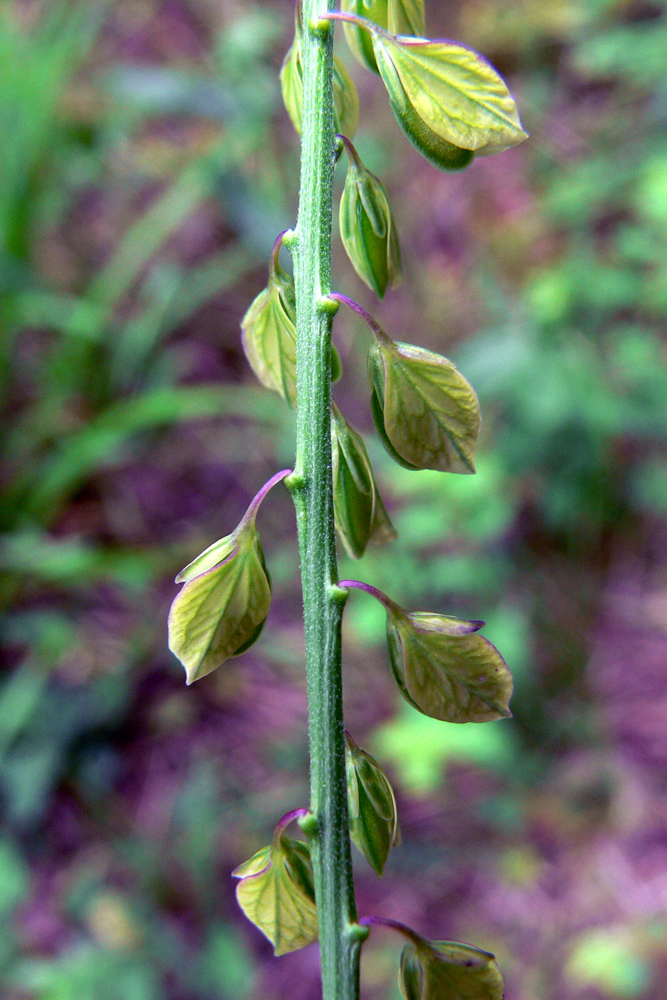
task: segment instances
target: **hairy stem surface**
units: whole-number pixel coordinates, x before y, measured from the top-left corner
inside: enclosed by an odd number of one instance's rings
[[[358,926],[351,867],[346,788],[341,665],[341,616],[346,593],[338,588],[332,496],[330,420],[331,325],[337,304],[326,300],[330,290],[333,180],[336,147],[333,110],[333,25],[317,19],[335,6],[335,0],[303,0],[303,107],[300,199],[296,232],[284,240],[294,258],[297,313],[297,458],[295,472],[287,481],[296,506],[303,591],[310,734],[312,819],[301,822],[309,840],[314,870],[322,966],[323,1000],[357,1000],[359,993],[359,950],[368,929]]]

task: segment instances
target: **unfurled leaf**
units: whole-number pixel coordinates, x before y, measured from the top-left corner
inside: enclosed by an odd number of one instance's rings
[[[442,615],[418,612],[410,614],[393,604],[387,607],[387,639],[392,669],[400,690],[407,701],[427,716],[451,723],[482,722],[511,717],[509,702],[513,687],[512,676],[498,650],[478,633],[484,622],[463,620]]]
[[[312,866],[308,846],[304,842],[287,837],[279,824],[271,845],[262,849],[249,860],[235,870],[232,875],[240,879],[236,892],[238,902],[245,914],[272,943],[276,956],[297,950],[315,941],[318,935],[318,925],[314,894]]]
[[[376,294],[379,298],[383,298],[388,287],[394,287],[401,281],[401,259],[396,227],[385,187],[379,179],[366,169],[349,141],[345,140],[348,153],[348,170],[340,204],[340,234],[346,252],[358,275]]]
[[[392,788],[382,769],[372,757],[359,747],[346,732],[346,763],[350,833],[352,841],[364,855],[377,874],[381,876],[391,847],[398,842],[398,830],[396,804]]]
[[[471,946],[454,942],[428,942],[411,934],[415,942],[406,945],[401,956],[399,975],[399,986],[404,1000],[503,1000],[503,981],[493,955]]]
[[[447,41],[402,37],[377,29],[369,22],[374,52],[378,68],[387,89],[393,111],[405,134],[420,152],[436,165],[444,169],[459,169],[467,165],[475,154],[483,155],[501,152],[523,141],[527,135],[521,125],[516,105],[501,77],[481,55],[466,47]]]
[[[334,115],[335,131],[353,137],[358,125],[359,117],[359,101],[357,89],[345,66],[338,57],[334,56],[333,65]],[[303,96],[303,75],[300,31],[297,25],[297,31],[293,42],[285,58],[280,73],[280,78],[283,101],[297,133],[301,134]]]
[[[474,453],[481,422],[478,399],[472,387],[448,359],[422,348],[403,343],[395,343],[385,336],[371,346],[369,357],[369,374],[373,390],[371,405],[376,426],[386,448],[399,464],[411,469],[429,469],[458,473],[475,473]]]
[[[352,557],[358,558],[362,556],[369,541],[382,544],[395,538],[396,534],[380,497],[366,448],[362,438],[347,423],[337,407],[333,403],[331,428],[332,434],[332,465],[335,524],[345,548]]]
[[[417,36],[421,37],[425,34],[424,0],[343,0],[341,7],[342,11],[364,17],[395,35]],[[373,44],[369,32],[349,22],[343,22],[347,42],[352,52],[363,65],[375,72],[379,72],[373,50]]]
[[[234,532],[210,546],[178,575],[176,582],[185,584],[172,604],[169,616],[169,647],[185,666],[187,684],[206,676],[230,658],[243,652],[259,637],[270,608],[271,590],[260,541],[253,516],[246,515]]]
[[[282,236],[277,239],[270,261],[268,285],[252,302],[241,322],[243,350],[258,380],[266,387],[279,393],[293,408],[296,404],[296,304],[293,278],[280,266],[279,253]],[[332,346],[332,382],[340,377],[342,367],[338,353]]]

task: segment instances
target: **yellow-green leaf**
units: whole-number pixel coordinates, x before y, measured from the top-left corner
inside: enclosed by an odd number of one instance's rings
[[[423,36],[425,32],[424,0],[343,0],[341,7],[343,12],[361,16],[395,35]],[[368,31],[350,22],[343,22],[346,39],[351,50],[361,64],[374,72],[378,72],[372,40]]]
[[[402,953],[399,974],[399,986],[405,1000],[503,1000],[503,980],[493,955],[469,945],[452,942],[428,942],[414,935],[415,941],[406,945]]]
[[[357,130],[359,118],[359,98],[355,84],[344,65],[338,57],[334,56],[333,80],[334,102],[334,122],[336,131],[352,138]],[[284,103],[297,133],[301,134],[303,95],[303,74],[300,33],[298,29],[293,42],[285,57],[280,73],[281,89]]]
[[[401,280],[401,258],[395,222],[385,187],[379,179],[365,168],[352,144],[346,141],[348,156],[348,170],[340,204],[340,234],[346,252],[358,275],[376,294],[379,298],[383,298],[388,287],[395,287]]]
[[[350,835],[353,842],[364,855],[377,874],[381,876],[390,850],[398,841],[398,828],[395,798],[390,784],[379,764],[346,733],[346,763]]]
[[[479,54],[461,45],[447,41],[406,38],[375,30],[372,34],[374,51],[378,67],[389,94],[393,109],[398,116],[410,109],[430,132],[456,147],[479,154],[499,153],[526,139],[515,103],[502,79],[492,66]]]
[[[387,449],[400,464],[411,469],[429,469],[458,473],[475,473],[474,453],[481,422],[479,403],[473,388],[448,359],[422,348],[402,343],[395,343],[384,337],[372,345],[369,355],[369,374],[373,388],[372,409],[376,426]]]
[[[395,538],[396,534],[379,494],[366,448],[362,438],[345,420],[337,406],[333,403],[331,424],[332,442],[332,463],[335,525],[348,553],[354,558],[361,558],[369,541],[383,544]]]
[[[270,608],[271,590],[260,541],[253,518],[246,516],[234,532],[212,545],[178,575],[177,582],[184,582],[184,586],[172,604],[169,616],[169,647],[185,666],[187,685],[210,673],[230,658],[243,652],[254,642],[261,632]]]
[[[246,916],[272,942],[276,956],[297,950],[315,941],[318,935],[317,914],[312,887],[312,868],[307,844],[294,840],[278,830],[272,845],[263,848],[247,862],[237,868],[232,874],[240,879],[236,892],[238,902]]]
[[[451,723],[482,722],[511,717],[509,702],[513,687],[512,676],[504,660],[496,648],[478,633],[484,622],[462,620],[442,615],[416,612],[411,614],[396,606],[387,606],[387,638],[392,669],[400,690],[407,701],[427,716]]]

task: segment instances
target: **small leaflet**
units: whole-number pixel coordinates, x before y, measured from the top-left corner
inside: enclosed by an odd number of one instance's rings
[[[359,277],[372,289],[379,298],[383,298],[388,287],[392,288],[399,284],[402,276],[400,250],[395,222],[385,187],[379,179],[364,167],[353,146],[345,140],[348,156],[348,170],[340,204],[340,234],[346,253]]]
[[[303,95],[303,75],[300,31],[298,27],[292,44],[285,57],[280,73],[280,79],[283,102],[297,133],[301,135]],[[355,85],[344,64],[334,55],[333,65],[334,118],[335,131],[353,137],[357,129],[359,120],[359,96]]]
[[[474,454],[481,423],[479,403],[475,391],[450,360],[425,349],[404,343],[394,343],[384,334],[369,350],[368,369],[373,391],[371,406],[376,427],[388,451],[399,464],[410,469],[429,469],[462,474],[475,473]]]
[[[351,839],[377,873],[381,876],[391,847],[398,843],[399,837],[395,797],[390,784],[379,764],[346,733],[346,762],[350,832]]]
[[[361,558],[369,542],[383,544],[394,539],[396,534],[380,496],[366,448],[362,438],[345,420],[337,406],[332,403],[332,467],[334,502],[334,513],[336,528],[348,554],[355,558]]]
[[[503,79],[483,57],[469,48],[447,41],[397,37],[387,32],[373,31],[372,37],[375,56],[380,73],[388,91],[393,110],[412,142],[420,149],[420,137],[416,130],[414,114],[429,132],[455,147],[481,155],[499,153],[523,141],[527,136],[521,125],[516,105]]]
[[[424,0],[343,0],[341,8],[343,12],[354,14],[365,18],[395,35],[424,37],[425,29]],[[346,39],[351,50],[360,63],[374,72],[379,73],[373,49],[373,44],[369,32],[349,22],[343,22]]]
[[[269,612],[271,597],[271,588],[253,512],[250,516],[246,515],[234,532],[210,546],[178,575],[175,582],[185,584],[171,605],[169,616],[169,647],[184,665],[188,685],[212,672],[227,660],[245,651],[259,636]]]
[[[318,925],[313,884],[313,875],[309,849],[305,842],[288,837],[284,832],[284,827],[278,824],[272,844],[262,849],[232,873],[239,881],[236,891],[238,903],[248,919],[272,942],[276,956],[297,950],[317,940]]]
[[[445,941],[428,942],[410,931],[411,942],[404,947],[401,957],[398,982],[404,1000],[503,1000],[504,990],[502,977],[493,955],[469,945]]]
[[[478,633],[484,623],[423,612],[409,613],[393,604],[387,608],[387,640],[392,669],[402,695],[414,707],[427,716],[451,723],[484,722],[511,717],[509,703],[513,688],[512,676],[504,660],[496,648]]]

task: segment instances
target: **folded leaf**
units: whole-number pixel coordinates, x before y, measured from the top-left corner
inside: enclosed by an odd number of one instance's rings
[[[471,946],[454,942],[428,942],[414,935],[414,943],[407,944],[402,952],[399,974],[399,987],[405,1000],[503,1000],[503,981],[493,955]]]
[[[527,136],[521,125],[516,105],[501,77],[483,57],[467,47],[447,41],[398,37],[387,32],[375,30],[369,24],[378,68],[388,91],[392,107],[407,135],[419,149],[421,141],[415,129],[416,121],[421,122],[429,132],[455,147],[479,154],[489,154],[501,152],[523,141]]]
[[[513,687],[512,676],[498,650],[478,633],[484,622],[468,621],[430,613],[409,613],[393,604],[387,607],[387,639],[392,669],[400,690],[406,700],[425,715],[451,723],[482,722],[511,717],[509,702]]]
[[[396,227],[386,190],[381,181],[365,168],[351,143],[346,141],[348,156],[348,170],[340,204],[340,234],[346,252],[358,275],[376,294],[379,298],[383,298],[388,287],[394,287],[401,281],[401,259]]]
[[[481,422],[478,399],[473,389],[451,361],[425,349],[402,343],[395,343],[385,337],[372,345],[369,355],[369,374],[373,389],[371,404],[376,427],[387,449],[399,464],[411,469],[429,469],[457,473],[475,473],[474,453]]]
[[[353,558],[361,558],[369,541],[383,544],[395,538],[396,534],[380,497],[366,448],[362,438],[345,420],[337,406],[333,403],[331,428],[332,436],[332,465],[335,524],[345,548]]]
[[[372,757],[359,747],[346,732],[346,762],[350,835],[353,842],[364,855],[377,874],[381,876],[390,850],[398,841],[398,830],[396,804],[392,788],[382,769]]]
[[[279,825],[272,844],[264,848],[232,873],[240,879],[236,892],[238,902],[246,916],[272,942],[276,956],[300,949],[316,940],[318,935],[317,913],[314,898],[312,868],[308,846],[303,842],[287,837]]]
[[[235,531],[208,548],[182,571],[176,580],[185,584],[173,602],[169,613],[169,647],[185,666],[187,685],[215,670],[228,659],[245,651],[259,637],[270,608],[271,590],[260,541],[253,516],[246,515]]]
[[[336,132],[353,138],[357,128],[359,119],[359,98],[355,84],[344,65],[338,57],[334,56],[333,82],[334,100],[334,122]],[[303,74],[300,32],[298,28],[291,47],[285,57],[280,73],[281,89],[284,103],[297,133],[301,135],[303,95]]]

